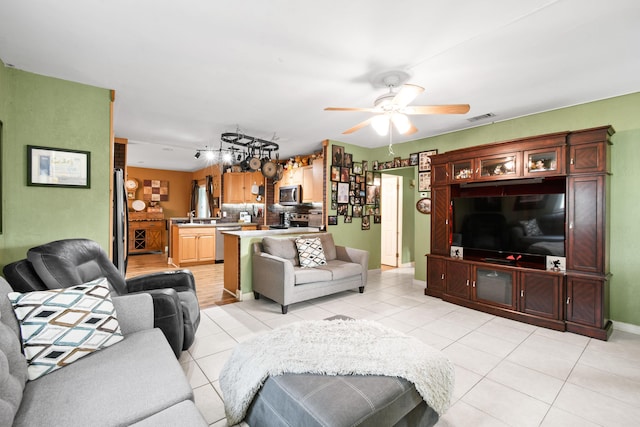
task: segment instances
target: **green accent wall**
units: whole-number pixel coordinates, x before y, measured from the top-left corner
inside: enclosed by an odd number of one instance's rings
[[[103,89],[8,68],[0,61],[0,119],[3,123],[2,150],[2,233],[0,237],[0,268],[11,262],[25,257],[27,250],[31,247],[59,239],[80,237],[95,240],[108,252],[111,243],[110,230],[110,185],[111,177],[110,144],[110,90]],[[38,187],[27,186],[27,145],[32,145],[89,151],[91,155],[90,189]]]

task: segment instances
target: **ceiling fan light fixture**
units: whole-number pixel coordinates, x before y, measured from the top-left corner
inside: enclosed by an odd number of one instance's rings
[[[408,132],[411,128],[411,124],[408,118],[405,114],[397,113],[391,114],[391,120],[397,130],[400,134],[404,134]]]
[[[375,116],[371,119],[371,124],[374,129],[378,135],[383,136],[387,136],[389,129],[389,118],[387,114],[383,114]]]

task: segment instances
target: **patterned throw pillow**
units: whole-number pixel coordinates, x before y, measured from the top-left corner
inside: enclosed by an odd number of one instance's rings
[[[93,352],[107,347],[123,339],[117,319],[116,312],[111,300],[106,278],[101,278],[85,284],[66,288],[25,293],[12,292],[8,294],[20,325],[24,352],[27,359],[29,380],[34,380],[69,364]]]
[[[528,220],[524,220],[520,221],[520,222],[524,228],[526,237],[527,236],[539,236],[544,234],[541,229],[540,229],[536,219],[534,218],[535,219]]]
[[[326,265],[327,263],[323,248],[319,238],[299,238],[295,241],[298,251],[299,259],[301,267],[316,267],[320,265]]]

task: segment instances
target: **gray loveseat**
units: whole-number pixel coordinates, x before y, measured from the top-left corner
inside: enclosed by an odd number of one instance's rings
[[[282,314],[286,314],[290,304],[300,302],[343,291],[358,288],[362,294],[367,282],[369,255],[368,251],[342,246],[336,246],[331,233],[318,233],[308,235],[292,237],[264,237],[262,242],[253,243],[252,264],[252,283],[254,294],[257,299],[262,295],[282,305]],[[295,241],[298,237],[307,238],[319,237],[328,264],[310,268],[301,267]]]
[[[6,281],[0,277],[0,426],[113,426],[134,425],[138,427],[187,425],[192,426],[207,426],[206,422],[193,403],[193,391],[161,330],[153,327],[153,304],[150,294],[137,294],[112,298],[124,339],[111,346],[88,355],[66,366],[34,380],[27,381],[27,364],[21,344],[19,324],[7,295],[12,290]]]

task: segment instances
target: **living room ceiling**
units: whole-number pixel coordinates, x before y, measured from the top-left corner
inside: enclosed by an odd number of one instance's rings
[[[237,131],[266,140],[274,139],[280,146],[280,158],[320,151],[322,139],[332,139],[369,148],[386,146],[390,137],[379,137],[370,126],[347,136],[341,132],[370,117],[369,113],[324,111],[325,107],[369,107],[387,89],[373,86],[374,77],[387,70],[404,70],[411,76],[407,82],[427,88],[411,105],[470,104],[472,109],[465,115],[411,116],[419,132],[409,137],[393,135],[394,144],[601,99],[638,92],[640,79],[640,9],[636,0],[587,1],[581,0],[463,0],[444,2],[420,0],[381,1],[377,0],[325,0],[320,2],[245,0],[240,1],[78,0],[3,0],[0,4],[0,58],[7,67],[116,90],[114,125],[116,136],[129,139],[128,166],[187,171],[199,170],[207,164],[194,156],[196,149],[218,148],[221,133]],[[467,119],[489,113],[496,116],[471,122]]]

